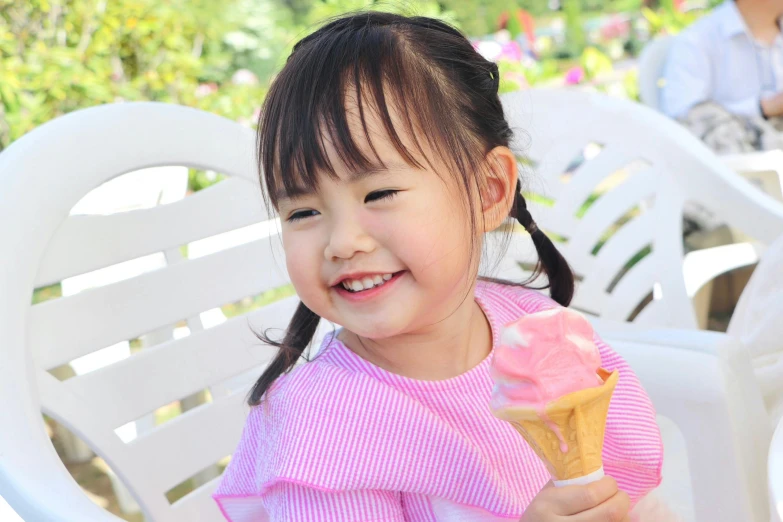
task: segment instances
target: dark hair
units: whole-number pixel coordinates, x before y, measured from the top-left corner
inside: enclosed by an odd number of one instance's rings
[[[441,21],[424,17],[409,17],[379,12],[365,12],[336,18],[296,44],[283,69],[274,80],[264,102],[258,129],[258,160],[266,187],[265,201],[277,209],[279,194],[294,194],[308,187],[317,187],[319,175],[337,176],[323,145],[327,134],[341,161],[351,168],[366,169],[383,162],[374,149],[366,123],[366,110],[375,110],[388,136],[402,158],[412,166],[422,167],[418,157],[433,167],[419,140],[423,139],[445,165],[458,176],[468,195],[469,216],[474,216],[473,198],[485,177],[477,175],[486,167],[486,154],[497,146],[509,146],[512,135],[498,95],[499,75],[497,65],[483,58],[458,30]],[[570,267],[547,236],[537,227],[527,208],[519,181],[510,217],[515,218],[530,232],[540,260],[529,282],[544,272],[553,298],[565,307],[571,300],[575,283]],[[311,341],[321,317],[300,303],[281,342],[261,335],[263,341],[279,348],[278,354],[256,383],[247,402],[256,406],[275,380],[293,367]],[[372,157],[364,154],[350,133],[345,103],[349,94],[355,104]],[[414,152],[407,149],[395,128],[388,107],[391,102],[398,111],[401,125],[413,141]]]

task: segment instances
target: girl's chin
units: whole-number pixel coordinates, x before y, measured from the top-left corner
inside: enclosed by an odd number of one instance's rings
[[[360,325],[356,325],[356,329],[349,326],[343,326],[344,332],[341,337],[346,335],[349,337],[364,339],[377,342],[389,339],[403,334],[405,330],[398,327],[393,327],[390,325],[379,325],[378,327],[369,329]]]

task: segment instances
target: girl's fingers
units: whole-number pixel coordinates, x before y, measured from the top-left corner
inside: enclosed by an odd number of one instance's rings
[[[557,496],[556,503],[558,507],[558,514],[567,516],[574,515],[590,510],[599,506],[614,496],[618,491],[616,481],[610,477],[607,476],[597,481],[585,486],[567,486],[558,488],[550,493]],[[623,519],[616,519],[619,522]]]
[[[616,494],[599,505],[590,509],[574,515],[568,518],[569,522],[594,522],[598,521],[605,522],[626,522],[630,521],[629,513],[630,505],[630,501],[628,495],[622,491],[618,491]]]

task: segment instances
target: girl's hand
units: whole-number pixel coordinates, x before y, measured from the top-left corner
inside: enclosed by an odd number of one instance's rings
[[[630,504],[629,498],[626,493],[619,491],[615,480],[607,476],[586,486],[568,486],[560,488],[554,487],[551,482],[541,490],[528,507],[520,521],[521,522],[630,522],[629,514]]]

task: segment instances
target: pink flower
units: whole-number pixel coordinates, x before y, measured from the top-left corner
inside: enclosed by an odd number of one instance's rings
[[[195,97],[201,98],[213,93],[217,91],[218,87],[216,83],[205,83],[203,84],[199,84],[195,90]]]
[[[522,50],[518,43],[515,41],[510,41],[502,44],[500,53],[495,60],[505,60],[510,61],[517,62],[521,61],[523,55]]]
[[[568,85],[576,85],[581,84],[585,77],[584,71],[581,67],[577,66],[568,70],[565,75],[565,83]]]
[[[254,73],[246,69],[238,69],[232,76],[231,80],[233,84],[238,85],[256,85],[260,82]]]

